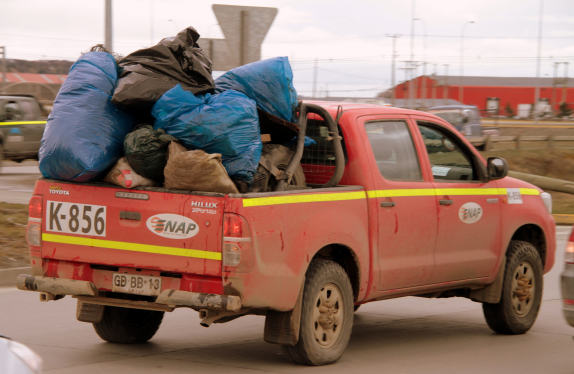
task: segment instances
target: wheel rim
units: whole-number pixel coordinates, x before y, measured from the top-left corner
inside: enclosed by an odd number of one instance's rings
[[[313,307],[313,320],[314,338],[319,345],[325,348],[331,347],[337,340],[342,330],[343,314],[343,300],[342,293],[338,287],[332,283],[327,283],[319,292]]]
[[[520,317],[527,315],[531,309],[534,302],[535,283],[533,267],[527,262],[522,262],[517,267],[514,272],[512,280],[512,305],[515,313]]]

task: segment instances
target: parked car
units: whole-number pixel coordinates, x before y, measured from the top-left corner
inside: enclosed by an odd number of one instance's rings
[[[574,327],[574,228],[573,228],[566,246],[564,258],[565,266],[564,264],[564,269],[561,275],[561,285],[564,317],[569,324]]]
[[[429,108],[428,112],[432,113],[444,119],[451,124],[461,133],[465,136],[482,136],[482,130],[480,114],[476,106],[468,105],[445,105],[443,106],[437,106]]]
[[[0,95],[0,160],[5,159],[20,161],[27,158],[37,158],[39,148],[45,125],[45,120],[39,103],[33,96],[19,95]]]
[[[28,347],[21,343],[12,340],[4,336],[0,335],[0,373],[5,374],[37,374],[42,372],[42,359],[33,351]]]

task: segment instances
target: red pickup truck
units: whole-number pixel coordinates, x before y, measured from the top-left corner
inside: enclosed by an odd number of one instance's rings
[[[532,185],[506,176],[507,162],[497,157],[486,161],[451,125],[430,113],[364,104],[315,102],[326,114],[309,116],[307,123],[316,129],[306,133],[317,143],[306,148],[301,160],[306,180],[305,186],[287,191],[237,194],[200,193],[148,187],[131,191],[103,183],[82,184],[40,179],[30,202],[28,236],[33,274],[19,276],[18,288],[40,292],[42,300],[56,300],[68,294],[78,299],[77,319],[92,323],[98,335],[106,341],[121,343],[145,342],[155,334],[165,312],[184,306],[199,311],[204,327],[248,314],[266,315],[264,340],[286,346],[294,362],[317,365],[339,360],[351,336],[354,309],[367,302],[405,296],[443,297],[462,296],[482,303],[488,326],[497,333],[518,334],[526,332],[535,321],[541,302],[543,274],[554,266],[555,232],[550,196]],[[324,187],[336,157],[328,148],[333,139],[343,138],[344,170],[336,186]],[[333,133],[324,124],[329,121],[338,124],[339,134]]]

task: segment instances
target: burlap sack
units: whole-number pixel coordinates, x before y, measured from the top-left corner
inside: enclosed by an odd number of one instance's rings
[[[169,189],[180,189],[194,191],[214,192],[223,193],[238,193],[238,191],[232,180],[231,180],[222,164],[220,154],[209,154],[201,150],[196,150],[188,151],[182,146],[175,142],[171,142],[169,149],[169,154],[167,164],[164,173],[165,179],[164,186]]]
[[[132,188],[140,186],[153,186],[155,185],[154,181],[146,178],[136,173],[131,167],[127,161],[125,157],[121,157],[114,166],[108,173],[104,179],[104,181],[114,184],[118,185],[125,188]]]

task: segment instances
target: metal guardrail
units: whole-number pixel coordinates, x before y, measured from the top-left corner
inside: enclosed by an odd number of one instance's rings
[[[489,150],[493,148],[496,143],[514,143],[515,149],[520,149],[526,143],[534,143],[532,142],[546,143],[544,148],[552,149],[553,148],[574,148],[574,136],[557,135],[555,136],[524,135],[510,136],[502,136],[486,135],[488,136],[470,137],[466,138],[476,147],[483,147],[484,150]]]

